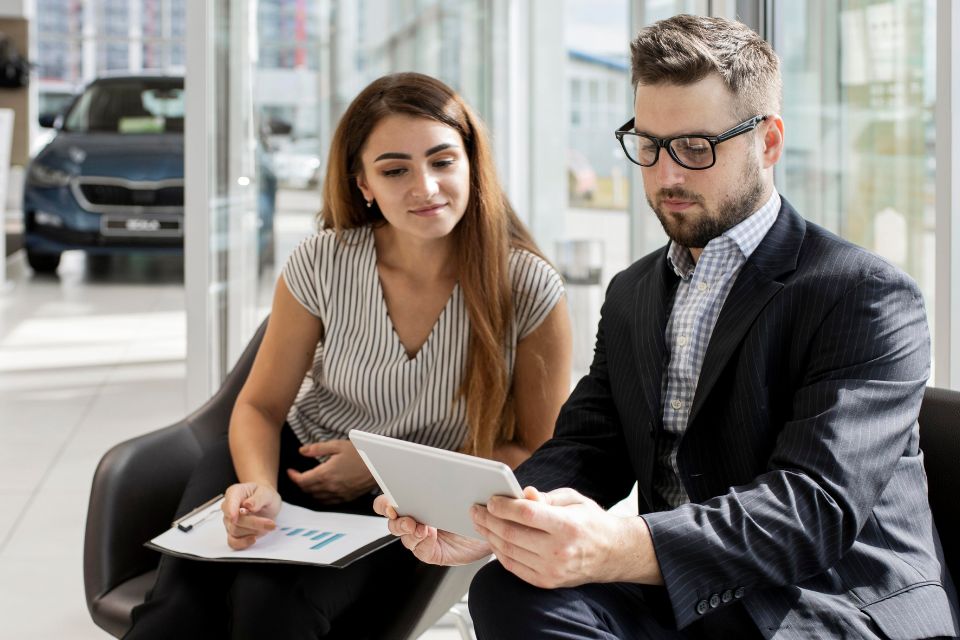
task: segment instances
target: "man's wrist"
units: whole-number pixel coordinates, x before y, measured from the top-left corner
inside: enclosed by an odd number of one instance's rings
[[[663,585],[663,579],[653,546],[652,536],[646,523],[641,516],[620,518],[615,546],[611,558],[611,570],[609,575],[615,578],[610,582],[628,582],[655,585]]]

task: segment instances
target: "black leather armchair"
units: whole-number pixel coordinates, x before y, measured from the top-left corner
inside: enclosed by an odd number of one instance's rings
[[[144,547],[143,543],[168,528],[192,470],[206,449],[226,432],[234,402],[249,372],[266,328],[264,321],[219,390],[207,403],[178,423],[121,443],[110,449],[100,461],[93,480],[84,536],[84,581],[87,607],[95,623],[115,637],[123,636],[130,626],[132,609],[142,602],[155,581],[159,554]],[[421,565],[414,588],[406,595],[407,603],[399,615],[387,621],[378,638],[416,638],[461,599],[480,564],[448,569]]]
[[[928,387],[925,392],[919,416],[920,434],[920,445],[925,457],[924,461],[928,480],[928,493],[931,508],[949,570],[954,580],[960,579],[960,514],[956,509],[957,497],[960,493],[960,392],[940,388]]]

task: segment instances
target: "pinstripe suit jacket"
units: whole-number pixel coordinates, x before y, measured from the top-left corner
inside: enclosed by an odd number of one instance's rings
[[[639,484],[639,508],[649,526],[678,627],[740,600],[766,638],[870,637],[877,627],[890,638],[922,638],[960,633],[955,592],[945,571],[926,496],[926,482],[916,420],[929,368],[929,338],[921,292],[907,276],[884,261],[805,220],[784,200],[775,224],[743,268],[720,313],[705,356],[687,428],[678,451],[679,475],[692,502],[670,511],[653,512],[651,490],[656,438],[661,428],[661,386],[666,354],[664,331],[678,279],[667,266],[664,249],[644,257],[612,280],[603,306],[592,366],[562,409],[554,437],[516,471],[521,482],[546,490],[572,486],[607,507],[626,496],[635,481]]]

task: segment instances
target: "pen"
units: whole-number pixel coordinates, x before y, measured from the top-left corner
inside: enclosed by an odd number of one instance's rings
[[[181,531],[187,533],[195,527],[210,519],[214,516],[218,515],[218,510],[212,510],[197,521],[189,523],[185,523],[181,522],[177,524],[177,528]]]
[[[188,532],[193,528],[211,518],[212,514],[216,514],[218,510],[213,510],[208,513],[204,514],[201,518],[194,522],[187,523],[186,521],[199,514],[223,498],[223,494],[219,494],[174,521],[173,525],[183,532]]]

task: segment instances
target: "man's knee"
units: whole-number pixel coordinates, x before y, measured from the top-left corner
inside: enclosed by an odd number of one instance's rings
[[[478,628],[496,628],[503,624],[513,626],[525,617],[524,613],[530,607],[536,607],[535,600],[543,591],[527,583],[508,571],[498,562],[490,562],[475,575],[470,587],[468,602],[471,616]]]

